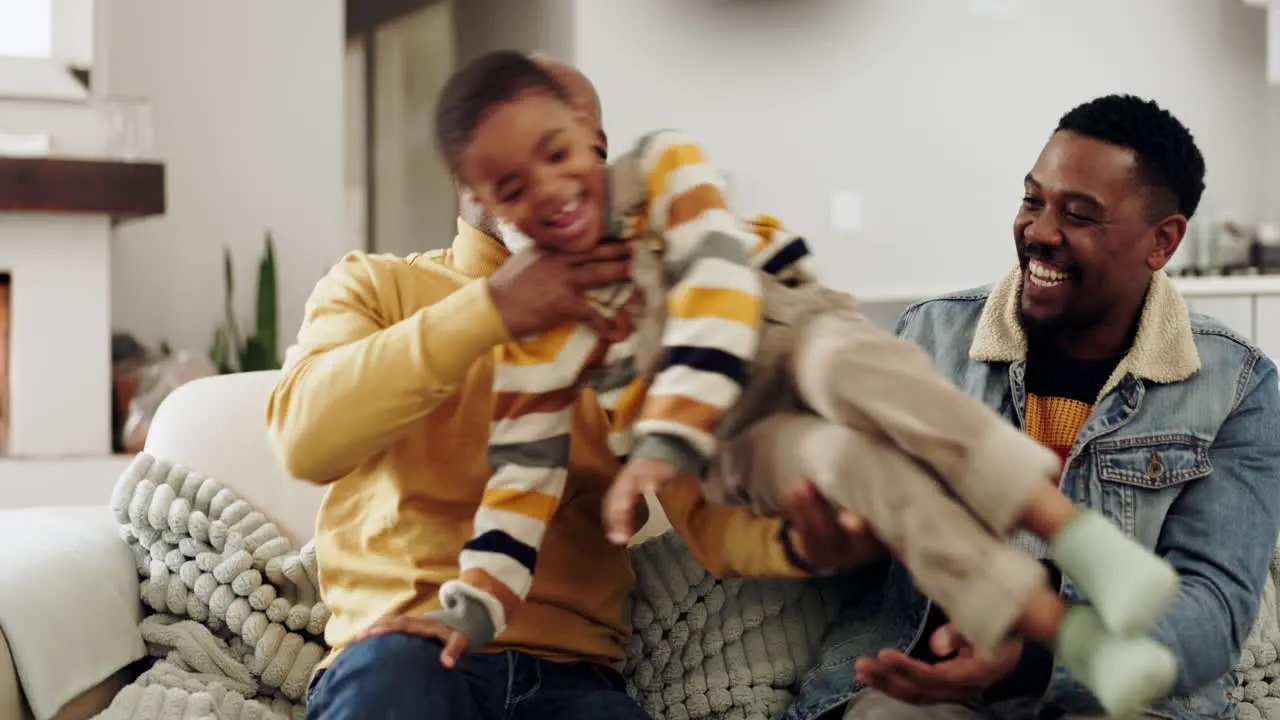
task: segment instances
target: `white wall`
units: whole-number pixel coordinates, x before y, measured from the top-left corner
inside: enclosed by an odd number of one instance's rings
[[[1021,180],[1061,114],[1078,103],[1109,92],[1127,91],[1155,98],[1179,116],[1194,132],[1209,162],[1207,210],[1236,210],[1249,218],[1259,211],[1267,187],[1262,150],[1280,134],[1280,114],[1267,108],[1262,11],[1235,0],[1020,0],[1011,16],[972,15],[960,0],[613,0],[576,3],[576,61],[601,89],[609,135],[620,144],[656,127],[678,127],[701,139],[730,174],[739,209],[775,213],[814,240],[829,282],[860,293],[944,289],[990,281],[1011,262],[1011,224],[1021,190]],[[838,187],[857,191],[864,198],[865,226],[860,236],[834,233],[829,224],[829,196]]]
[[[168,211],[164,217],[126,225],[118,230],[113,246],[113,322],[118,329],[130,331],[149,344],[165,336],[177,347],[206,353],[214,327],[222,318],[221,252],[225,243],[234,253],[239,288],[237,302],[247,320],[265,230],[272,230],[277,248],[282,346],[292,338],[301,320],[304,302],[317,279],[344,252],[343,128],[344,22],[341,0],[222,0],[218,2],[155,2],[151,0],[111,0],[102,4],[94,92],[148,98],[152,101],[156,142],[168,172]]]
[[[1272,86],[1269,91],[1269,101],[1265,123],[1265,129],[1262,186],[1263,191],[1262,212],[1275,221],[1280,221],[1280,86]]]

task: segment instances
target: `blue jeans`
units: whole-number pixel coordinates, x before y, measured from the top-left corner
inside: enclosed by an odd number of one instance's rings
[[[441,642],[407,634],[390,634],[371,638],[347,647],[331,666],[314,677],[306,710],[307,720],[411,720],[419,718],[446,720],[648,720],[647,714],[626,694],[621,676],[609,667],[590,663],[555,663],[512,651],[490,654],[469,654],[454,670],[445,670],[440,664]]]

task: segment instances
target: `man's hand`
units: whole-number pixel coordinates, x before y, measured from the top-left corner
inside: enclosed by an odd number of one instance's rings
[[[1016,667],[1022,652],[1022,640],[1012,640],[993,658],[978,657],[970,645],[960,637],[954,627],[948,624],[938,629],[930,639],[931,648],[936,655],[944,657],[955,653],[954,658],[934,664],[925,663],[895,650],[882,650],[875,658],[859,658],[854,665],[855,678],[858,682],[905,702],[917,705],[944,703],[963,703],[974,699],[1007,675]]]
[[[675,479],[677,475],[675,467],[669,463],[652,458],[638,457],[629,460],[607,492],[603,504],[603,521],[608,539],[618,545],[625,545],[635,532],[634,521],[637,504],[643,501],[644,493],[654,493],[663,485]]]
[[[493,300],[511,335],[518,338],[536,334],[567,322],[582,322],[606,340],[618,340],[618,328],[588,303],[582,295],[583,291],[630,278],[631,245],[623,242],[611,241],[601,243],[591,250],[583,253],[550,253],[533,248],[513,254],[488,281]]]
[[[839,570],[853,568],[884,557],[886,549],[873,534],[867,523],[860,517],[848,510],[837,510],[821,495],[810,481],[801,479],[794,482],[783,495],[784,508],[791,523],[791,545],[802,560],[812,568],[819,570]]]
[[[441,641],[444,645],[440,658],[441,665],[446,669],[453,669],[465,653],[469,643],[467,636],[450,628],[437,619],[421,616],[396,615],[381,618],[356,638],[357,642],[376,636],[396,633],[407,634]]]

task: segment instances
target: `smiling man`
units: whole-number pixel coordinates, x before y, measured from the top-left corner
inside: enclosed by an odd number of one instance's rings
[[[899,321],[898,333],[919,343],[933,355],[945,375],[1064,457],[1061,487],[1078,505],[1094,508],[1169,561],[1180,572],[1180,592],[1151,635],[1174,651],[1181,667],[1173,696],[1158,701],[1150,716],[1177,719],[1230,717],[1231,671],[1254,619],[1280,526],[1280,395],[1276,367],[1258,348],[1209,317],[1189,312],[1173,283],[1162,271],[1181,241],[1203,191],[1204,161],[1189,131],[1169,113],[1146,99],[1113,95],[1083,104],[1064,115],[1025,179],[1024,196],[1013,227],[1019,265],[994,286],[937,298],[910,308]],[[856,661],[855,676],[873,689],[856,698],[845,715],[849,720],[1101,717],[1095,699],[1058,666],[1044,647],[1013,645],[1002,657],[980,660],[945,626],[907,654],[890,650]],[[1068,603],[1088,602],[1069,581],[1060,588]],[[937,628],[946,621],[933,611],[911,613]],[[1043,558],[1043,547],[1021,536],[1014,541]],[[904,609],[923,610],[921,598]],[[935,659],[958,649],[953,659]]]

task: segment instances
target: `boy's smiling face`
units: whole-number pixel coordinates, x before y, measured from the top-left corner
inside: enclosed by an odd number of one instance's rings
[[[497,107],[477,125],[457,167],[462,182],[493,217],[515,226],[540,248],[575,253],[591,249],[600,241],[607,200],[598,129],[588,116],[549,93],[531,90]]]

